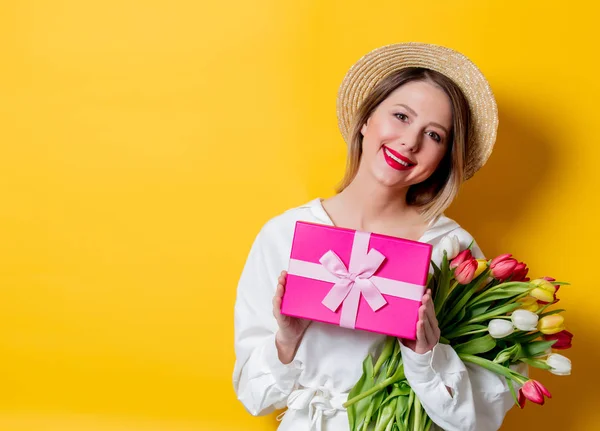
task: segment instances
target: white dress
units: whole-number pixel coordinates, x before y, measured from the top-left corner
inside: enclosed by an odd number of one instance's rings
[[[287,269],[296,220],[334,225],[322,206],[321,199],[317,198],[299,207],[291,209],[268,221],[258,234],[252,246],[239,282],[235,307],[235,346],[236,360],[233,377],[234,388],[238,398],[252,415],[268,414],[275,409],[287,407],[278,431],[345,431],[349,429],[346,411],[342,406],[350,390],[362,374],[362,363],[367,354],[375,354],[386,336],[312,321],[305,334],[294,359],[290,364],[283,364],[279,361],[275,344],[275,334],[278,328],[272,313],[272,301],[280,272]],[[514,402],[504,379],[476,365],[463,363],[450,346],[439,344],[430,352],[420,355],[401,345],[406,377],[433,422],[443,429],[450,431],[486,431],[497,430]],[[449,233],[458,236],[462,249],[470,245],[474,238],[454,221],[442,215],[432,222],[419,241],[434,245],[432,259],[438,263],[441,259],[440,240]],[[476,257],[484,257],[475,242],[471,250]],[[447,392],[446,385],[452,389],[452,396]]]

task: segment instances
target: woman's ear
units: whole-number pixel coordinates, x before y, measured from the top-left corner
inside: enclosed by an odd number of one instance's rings
[[[364,136],[368,127],[369,121],[370,121],[370,117],[369,116],[366,123],[364,123],[361,129],[361,134],[362,134],[364,138]]]

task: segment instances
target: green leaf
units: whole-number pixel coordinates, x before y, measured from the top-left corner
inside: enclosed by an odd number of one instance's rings
[[[522,305],[518,303],[511,303],[513,304],[508,304],[497,307],[475,318],[473,318],[466,322],[467,324],[481,322],[510,312],[513,311]]]
[[[397,404],[395,414],[396,423],[397,423],[399,427],[403,424],[403,418],[405,415],[408,408],[408,406],[409,396],[399,396],[397,399]],[[405,429],[404,425],[401,429]],[[410,387],[409,389],[409,395],[410,393]]]
[[[410,391],[410,387],[401,387],[399,384],[395,383],[392,390],[382,403],[383,406],[394,398],[400,396],[404,396],[408,395]]]
[[[473,339],[464,343],[454,346],[455,351],[458,353],[476,355],[487,352],[493,349],[496,345],[496,340],[488,334],[487,335]]]
[[[531,366],[542,369],[547,370],[549,370],[553,367],[551,367],[544,361],[539,360],[530,358],[521,358],[520,360],[525,363]]]
[[[482,304],[498,300],[502,300],[511,298],[516,297],[525,293],[531,290],[531,286],[523,287],[516,286],[514,287],[509,287],[505,289],[500,290],[491,292],[491,293],[476,299],[469,304],[469,306]]]
[[[438,280],[438,288],[434,300],[434,307],[437,316],[439,314],[443,304],[446,300],[448,294],[450,283],[450,272],[449,265],[446,253],[444,252],[441,264],[439,277]]]
[[[462,310],[464,313],[464,308],[466,304],[471,297],[475,292],[477,285],[477,283],[467,289],[463,294],[459,301],[454,305],[452,307],[443,317],[440,324],[440,327],[444,327],[451,322],[454,317]],[[461,321],[458,318],[457,321]]]
[[[454,338],[456,338],[460,336],[465,335],[472,331],[487,330],[487,326],[485,325],[477,324],[474,324],[470,325],[466,325],[454,330],[447,334],[443,334],[445,338],[449,339]]]
[[[476,317],[486,312],[493,305],[490,303],[486,303],[484,304],[473,306],[468,306],[468,313],[471,318]]]
[[[407,412],[404,419],[405,427],[411,430],[414,430],[413,422],[414,420],[414,414],[412,414],[414,403],[415,394],[413,390],[411,389],[409,396],[409,398]]]
[[[508,336],[503,338],[503,340],[508,341],[517,342],[522,344],[526,344],[540,337],[541,333],[538,331],[531,333],[523,331],[518,331]]]
[[[375,427],[375,431],[385,431],[391,421],[393,421],[396,408],[397,404],[397,397],[395,397],[387,404],[380,409],[381,413],[378,419]]]
[[[392,355],[395,349],[395,344],[398,344],[398,341],[396,337],[388,336],[385,340],[384,346],[375,365],[373,369],[373,376],[377,375],[384,364]]]
[[[518,343],[516,343],[498,352],[493,361],[493,362],[498,363],[503,363],[509,361],[513,361],[518,358],[523,356],[522,351],[522,346]]]
[[[523,356],[531,358],[539,355],[543,353],[555,343],[559,340],[551,340],[549,341],[538,341],[529,343],[522,346],[523,350]]]
[[[515,405],[519,406],[518,398],[515,390],[514,387],[512,380],[505,377],[505,379],[515,402]]]
[[[504,282],[486,290],[480,292],[480,295],[479,295],[468,304],[469,306],[486,302],[486,298],[491,296],[498,292],[501,292],[514,287],[520,287],[524,289],[522,292],[532,289],[534,286],[526,282]]]
[[[563,312],[566,311],[563,309],[558,309],[554,310],[540,314],[539,317],[540,319],[546,316],[547,316]]]
[[[374,384],[373,373],[373,360],[370,354],[367,356],[363,362],[363,374],[349,393],[348,397],[349,399],[371,388]],[[360,424],[363,420],[369,404],[369,398],[367,398],[347,407],[347,412],[349,420],[350,431],[357,431]]]

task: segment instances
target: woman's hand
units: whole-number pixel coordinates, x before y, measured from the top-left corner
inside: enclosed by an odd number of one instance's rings
[[[281,303],[285,288],[287,272],[283,271],[278,279],[278,283],[275,294],[273,298],[273,314],[277,322],[279,329],[276,335],[275,339],[280,361],[285,364],[290,363],[295,355],[298,346],[305,332],[311,321],[294,317],[282,315],[280,311],[281,307]]]
[[[421,354],[429,352],[438,343],[440,336],[440,331],[435,313],[434,306],[430,289],[428,289],[422,298],[422,304],[419,310],[419,319],[417,323],[416,340],[402,339],[402,343],[416,353]]]

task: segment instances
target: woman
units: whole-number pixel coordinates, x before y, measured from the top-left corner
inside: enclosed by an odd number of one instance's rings
[[[443,215],[463,182],[485,163],[494,144],[498,120],[495,100],[483,75],[466,57],[449,49],[433,45],[410,43],[382,47],[366,55],[351,68],[341,85],[338,97],[338,116],[340,128],[349,148],[347,171],[336,195],[324,200],[318,198],[271,219],[260,231],[252,247],[239,283],[235,311],[235,339],[236,361],[233,379],[237,396],[251,414],[260,415],[288,406],[279,430],[348,430],[348,418],[343,405],[350,390],[362,373],[361,364],[367,353],[375,354],[385,336],[280,315],[280,309],[295,223],[301,220],[406,238],[432,244],[434,261],[441,257],[440,241],[446,234],[456,235],[463,249],[473,242],[472,251],[476,257],[484,257],[473,238],[455,222]],[[401,340],[401,350],[407,379],[435,424],[446,430],[497,430],[513,401],[506,383],[493,373],[471,364],[465,365],[450,346],[438,343],[440,333],[429,290],[422,298],[416,340]]]

